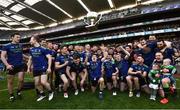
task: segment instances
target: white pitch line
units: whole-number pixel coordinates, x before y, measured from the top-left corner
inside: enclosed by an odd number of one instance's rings
[[[7,91],[9,90],[7,89],[4,89],[0,90],[0,92]],[[14,90],[18,88],[16,87],[15,87]]]
[[[1,90],[0,91],[1,92],[9,90],[7,89],[3,89]]]
[[[7,89],[4,89],[0,90],[0,92],[7,91],[9,90]],[[25,78],[23,79],[30,80],[34,80],[31,78]],[[17,89],[17,88],[18,87],[14,88]]]

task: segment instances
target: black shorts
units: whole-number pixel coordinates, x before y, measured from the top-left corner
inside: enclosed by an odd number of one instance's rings
[[[74,73],[78,74],[84,71],[76,71],[70,70],[70,73],[74,72]]]
[[[142,79],[139,79],[140,86],[143,86],[148,84],[145,78],[140,78]]]
[[[122,82],[127,83],[126,76],[120,76],[119,78],[119,82]]]
[[[112,77],[106,77],[106,82],[108,83],[112,83],[113,82]]]
[[[64,72],[58,71],[58,75],[60,76],[64,74],[65,75],[67,74]]]
[[[25,65],[22,65],[18,66],[13,67],[13,69],[12,70],[8,70],[7,74],[10,75],[15,75],[19,72],[24,72],[24,69]]]
[[[91,86],[96,87],[97,87],[99,79],[100,78],[94,78],[96,79],[91,79],[90,82],[91,82]]]
[[[33,77],[44,75],[46,75],[46,70],[33,70]]]
[[[129,74],[130,76],[139,78],[139,80],[142,76],[139,74]]]

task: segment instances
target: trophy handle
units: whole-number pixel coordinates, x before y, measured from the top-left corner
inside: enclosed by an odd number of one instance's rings
[[[95,25],[101,20],[102,16],[102,14],[97,15],[99,16],[99,19],[95,22],[94,26]]]

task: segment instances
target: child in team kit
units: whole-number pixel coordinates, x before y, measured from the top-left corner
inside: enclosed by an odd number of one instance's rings
[[[173,78],[173,74],[177,73],[176,72],[176,70],[175,66],[171,65],[171,60],[169,59],[164,59],[163,61],[163,65],[161,67],[161,77],[162,81],[161,79],[163,90],[164,90],[164,94],[163,98],[160,102],[164,104],[169,103],[167,102],[169,101],[167,97],[169,90],[175,97],[177,94],[176,85],[176,81],[174,77]]]
[[[150,71],[148,75],[150,82],[149,86],[150,90],[150,100],[154,100],[155,102],[156,98],[157,92],[159,88],[160,84],[160,65],[156,64],[153,64],[152,69]]]

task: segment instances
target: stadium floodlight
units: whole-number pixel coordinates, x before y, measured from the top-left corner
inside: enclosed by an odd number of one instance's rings
[[[16,28],[15,30],[19,31],[23,31],[30,30],[29,28]]]
[[[70,19],[66,19],[68,20],[65,20],[61,22],[63,24],[70,23],[74,20]]]
[[[71,18],[72,18],[74,17],[60,7],[50,0],[46,0],[47,2],[62,12],[66,15]]]
[[[32,28],[33,30],[44,29],[46,27],[44,26],[39,26]]]
[[[58,25],[58,23],[51,23],[53,24],[49,24],[48,27],[53,27]]]
[[[114,8],[114,4],[113,4],[112,0],[108,0],[108,2],[111,8]]]
[[[165,1],[163,0],[151,0],[141,3],[143,5],[147,5],[155,3]]]
[[[81,1],[83,0],[77,0],[81,5],[87,12],[91,12],[89,8]]]
[[[96,28],[97,22],[98,24],[102,17],[102,14],[98,14],[97,12],[88,12],[86,16],[84,18],[84,22],[85,22],[87,26],[85,27],[88,29],[92,29]]]
[[[106,14],[112,12],[112,10],[106,10],[102,11],[98,12],[98,13],[104,15],[102,14]]]
[[[130,4],[130,5],[123,6],[116,9],[117,10],[123,10],[136,7],[138,5],[134,4]]]

